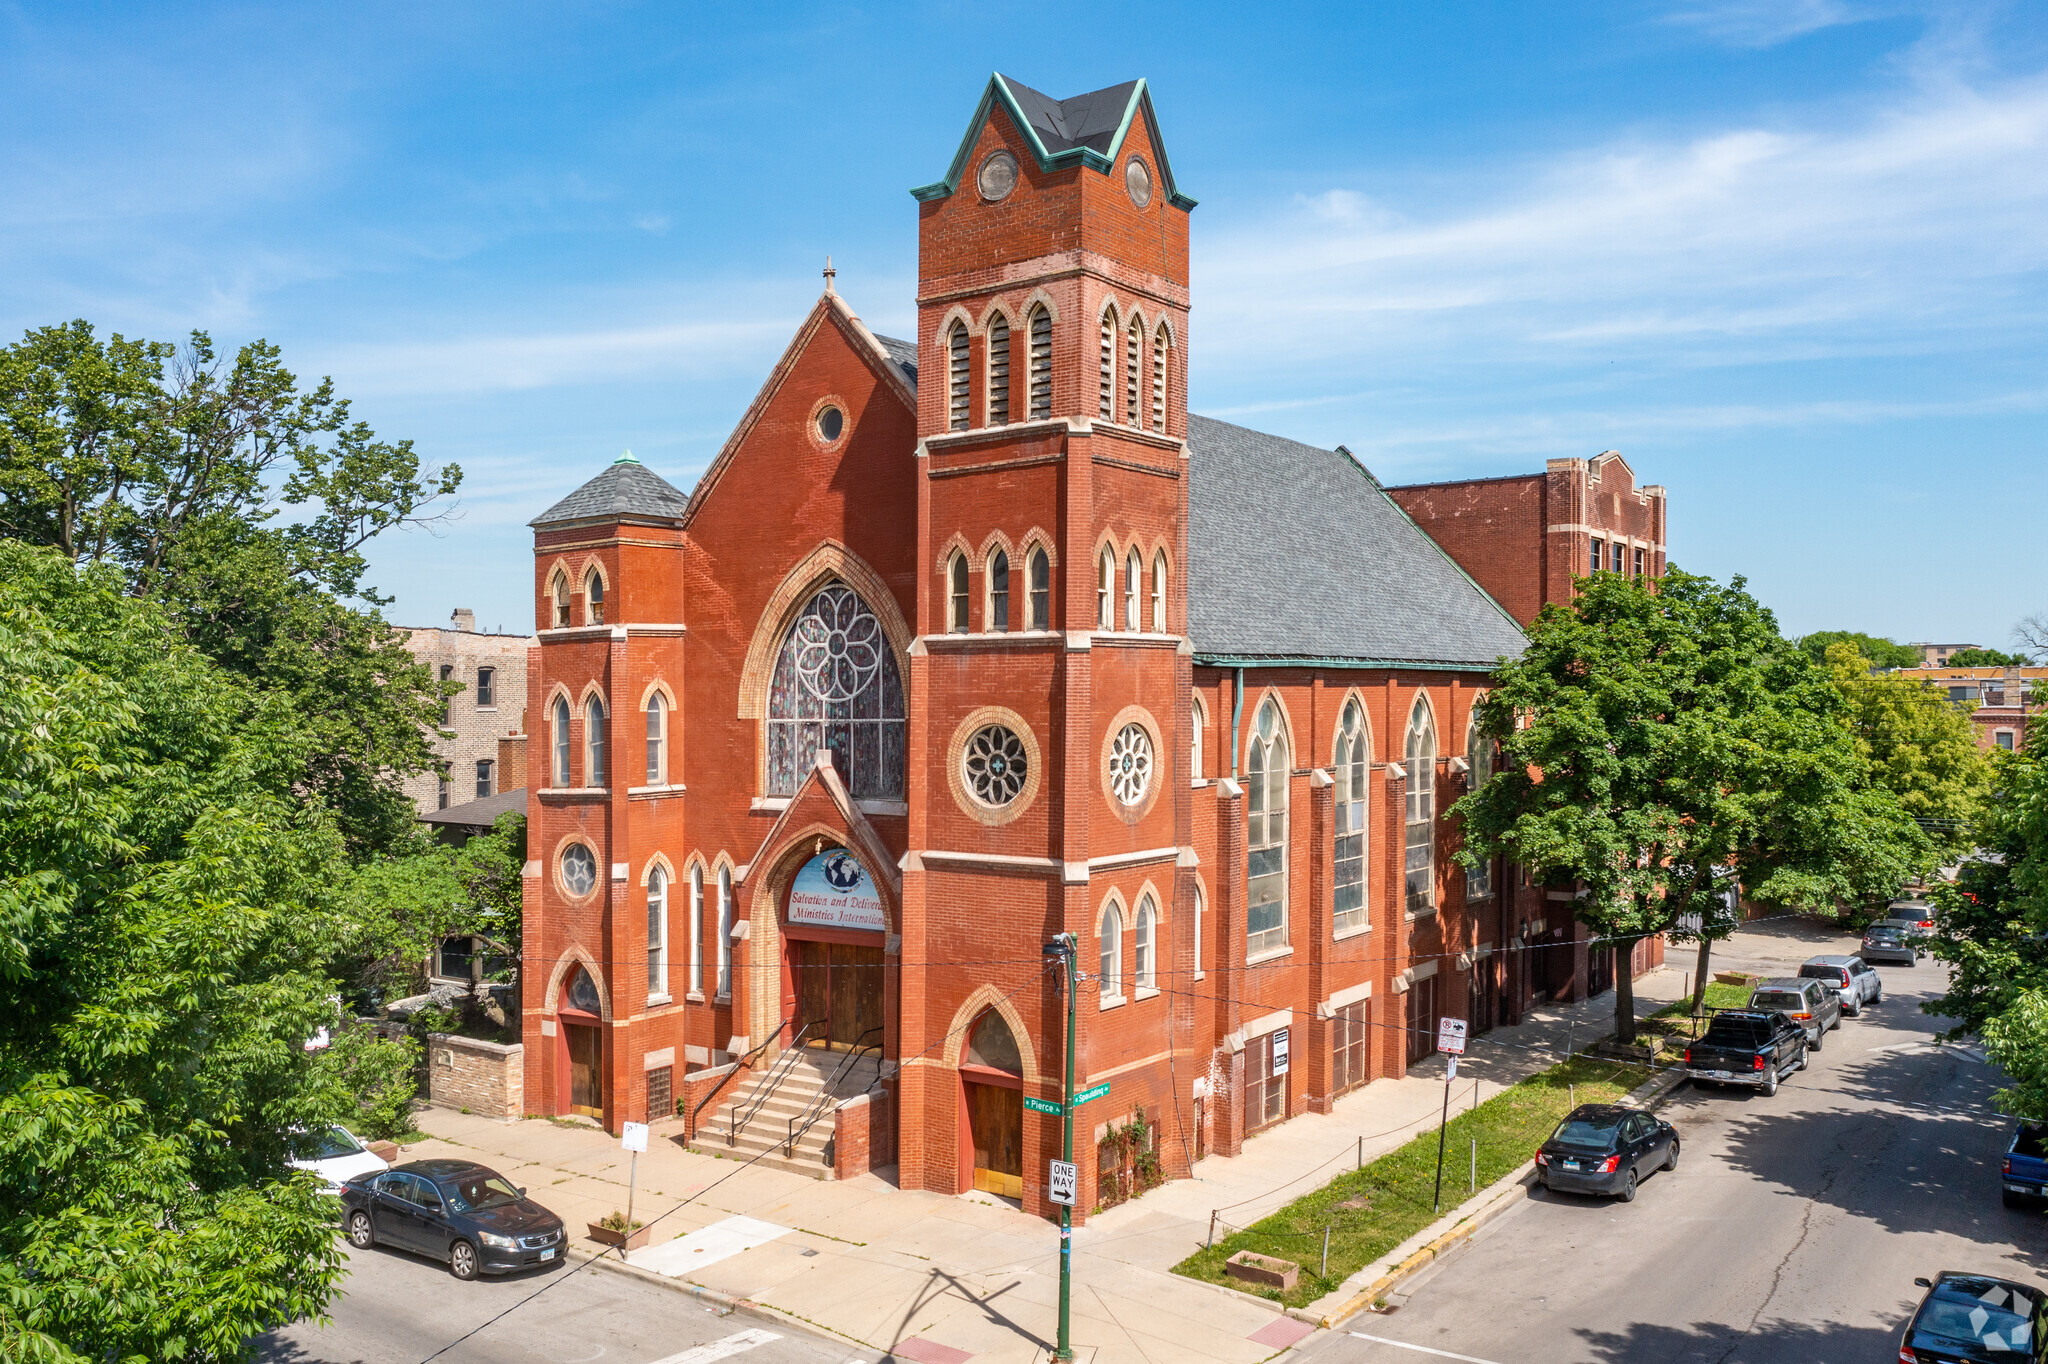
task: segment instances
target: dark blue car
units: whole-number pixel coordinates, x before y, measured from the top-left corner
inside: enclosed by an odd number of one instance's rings
[[[2044,1330],[2042,1289],[1988,1276],[1949,1271],[1932,1281],[1921,1277],[1914,1282],[1928,1290],[1902,1336],[1897,1357],[1901,1364],[2039,1364],[2048,1359],[2048,1330]]]
[[[548,1264],[560,1258],[565,1237],[563,1222],[495,1172],[473,1162],[443,1159],[418,1161],[349,1179],[341,1187],[345,1228],[350,1244],[359,1250],[382,1244],[443,1261],[460,1280]]]
[[[2015,1132],[2002,1163],[2003,1202],[2008,1207],[2038,1208],[2048,1197],[2048,1127],[2022,1123]]]

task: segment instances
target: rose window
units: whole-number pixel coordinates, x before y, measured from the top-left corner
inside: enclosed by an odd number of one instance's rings
[[[596,886],[597,870],[594,856],[590,849],[580,843],[573,844],[564,852],[561,862],[561,874],[563,885],[572,895],[580,897],[589,894]]]
[[[1004,806],[1016,799],[1023,791],[1028,773],[1028,759],[1023,743],[1013,731],[1002,725],[988,725],[976,731],[968,740],[963,760],[964,777],[970,791],[981,803],[992,806]]]
[[[904,697],[896,662],[880,620],[866,602],[844,583],[826,584],[810,598],[791,625],[778,654],[767,696],[769,795],[794,795],[822,748],[832,750],[838,770],[856,799],[897,799],[903,792]]]
[[[1123,727],[1114,738],[1110,749],[1107,775],[1112,794],[1123,804],[1134,805],[1140,802],[1148,789],[1153,766],[1153,748],[1148,732],[1140,724],[1132,723]]]

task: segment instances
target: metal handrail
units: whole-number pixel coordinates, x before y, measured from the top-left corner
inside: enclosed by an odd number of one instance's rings
[[[733,1064],[734,1074],[749,1068],[753,1061],[793,1023],[795,1016],[794,1012],[784,1018],[766,1038]],[[691,1111],[686,1129],[693,1138],[698,1129],[698,1119],[703,1108],[710,1103],[726,1088],[722,1084],[713,1087]]]
[[[761,1080],[742,1117],[738,1103],[729,1113],[728,1146],[736,1145],[738,1132],[747,1126],[794,1066],[801,1053],[804,1038],[813,1027],[821,1026],[826,1020],[810,1020],[790,1040],[787,1048]]]
[[[879,1055],[883,1044],[864,1045],[866,1039],[884,1031],[878,1026],[862,1032],[823,1087],[802,1112],[788,1119],[785,1156],[791,1154],[797,1141],[822,1117],[827,1107],[835,1100],[838,1083],[864,1055],[871,1052]]]

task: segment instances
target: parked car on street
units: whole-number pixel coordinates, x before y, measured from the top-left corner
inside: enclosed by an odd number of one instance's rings
[[[350,1245],[360,1250],[382,1243],[445,1261],[456,1279],[473,1280],[481,1273],[501,1273],[548,1263],[560,1257],[564,1239],[563,1221],[494,1171],[468,1161],[439,1159],[411,1162],[380,1173],[357,1176],[343,1184],[344,1224]]]
[[[1837,992],[1821,981],[1790,977],[1765,981],[1752,991],[1747,1007],[1751,1009],[1776,1010],[1784,1013],[1806,1031],[1809,1049],[1821,1051],[1825,1032],[1841,1025],[1842,1007]]]
[[[2043,1291],[2032,1286],[1982,1275],[1945,1271],[1932,1280],[1917,1277],[1914,1282],[1928,1290],[1902,1334],[1897,1358],[1903,1364],[1947,1364],[1956,1361],[2008,1361],[2012,1364],[2048,1361],[2048,1322],[2043,1322]]]
[[[1535,1158],[1539,1180],[1548,1188],[1568,1192],[1603,1194],[1632,1202],[1640,1178],[1651,1169],[1675,1170],[1681,1146],[1675,1128],[1647,1112],[1617,1105],[1589,1104],[1575,1107],[1538,1151]]]
[[[340,1194],[346,1181],[361,1175],[379,1173],[389,1168],[388,1162],[368,1149],[364,1143],[345,1127],[333,1125],[314,1137],[309,1155],[289,1162],[293,1167],[314,1172],[326,1181],[325,1193]]]
[[[1734,1084],[1759,1088],[1767,1095],[1775,1095],[1782,1075],[1807,1066],[1808,1039],[1803,1028],[1782,1012],[1771,1010],[1722,1010],[1713,1015],[1705,1035],[1685,1048],[1685,1070],[1694,1083]]]
[[[1802,978],[1819,980],[1835,989],[1842,1010],[1852,1016],[1860,1016],[1865,1005],[1878,1002],[1882,993],[1881,977],[1857,956],[1823,956],[1810,959],[1801,966],[1799,974]]]
[[[2016,1130],[2002,1162],[2003,1203],[2008,1207],[2037,1208],[2048,1198],[2048,1127],[2023,1123]]]
[[[1935,928],[1934,909],[1927,901],[1903,899],[1892,902],[1887,909],[1885,921],[1911,924],[1922,937],[1931,936]]]
[[[1877,921],[1866,928],[1858,955],[1867,962],[1879,960],[1914,965],[1920,954],[1905,921]]]

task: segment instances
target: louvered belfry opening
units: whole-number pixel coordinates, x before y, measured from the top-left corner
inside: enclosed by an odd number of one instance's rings
[[[1114,421],[1114,402],[1117,319],[1114,307],[1104,310],[1101,321],[1099,379],[1099,417],[1105,421]]]
[[[1052,399],[1052,325],[1049,310],[1041,304],[1033,310],[1029,322],[1029,419],[1042,420],[1051,417]]]
[[[1134,316],[1126,332],[1125,383],[1125,423],[1133,427],[1142,427],[1141,390],[1141,335],[1142,319]]]
[[[993,425],[1007,424],[1010,419],[1010,363],[1009,348],[1010,332],[1008,322],[1000,313],[991,318],[988,330],[989,380],[988,393],[988,424]]]
[[[1167,372],[1168,330],[1162,322],[1154,338],[1152,357],[1152,430],[1163,434],[1165,430]]]
[[[968,334],[964,325],[955,322],[948,335],[949,429],[955,431],[968,430],[970,422],[970,367]]]

